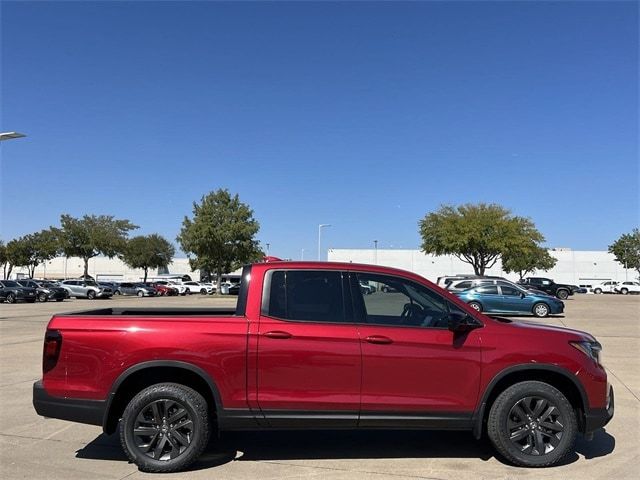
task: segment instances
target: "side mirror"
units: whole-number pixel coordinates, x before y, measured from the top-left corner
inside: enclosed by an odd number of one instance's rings
[[[464,333],[474,329],[480,326],[475,322],[472,319],[468,314],[461,312],[450,312],[448,319],[448,329],[455,333]]]

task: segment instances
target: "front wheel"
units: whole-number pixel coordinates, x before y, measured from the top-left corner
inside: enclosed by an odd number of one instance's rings
[[[12,304],[16,302],[16,295],[13,293],[8,293],[6,299],[7,302],[11,304]]]
[[[548,306],[544,303],[538,303],[533,306],[533,307],[532,311],[535,316],[540,318],[547,317],[549,314],[550,310]]]
[[[601,288],[596,288],[595,290],[594,288],[594,293],[597,294],[602,294],[603,292]]]
[[[479,312],[482,312],[482,305],[478,302],[473,301],[468,303],[468,305],[475,310]]]
[[[41,302],[46,302],[48,301],[48,297],[46,293],[42,292],[38,295],[38,300]]]
[[[96,295],[96,293],[92,290],[91,290],[87,292],[87,297],[90,301],[91,300],[95,299]]]
[[[629,291],[627,288],[621,288],[620,291],[621,294],[626,295],[630,292]]]
[[[137,294],[138,297],[142,297],[144,296],[144,292],[142,291],[138,291]]]
[[[511,386],[500,394],[491,407],[487,423],[488,436],[498,452],[508,460],[516,465],[528,467],[546,467],[556,464],[573,449],[577,433],[577,423],[575,411],[563,393],[549,384],[537,381],[526,381]]]
[[[188,387],[173,383],[163,383],[150,386],[136,395],[127,406],[123,414],[119,429],[121,444],[129,459],[138,466],[141,471],[163,473],[173,472],[185,469],[198,458],[207,445],[210,433],[210,427],[207,402],[199,393]]]

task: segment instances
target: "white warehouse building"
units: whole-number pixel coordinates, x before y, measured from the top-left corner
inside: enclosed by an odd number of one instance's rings
[[[436,281],[438,277],[460,274],[474,274],[473,267],[469,264],[463,262],[453,255],[439,256],[425,254],[419,250],[397,249],[342,249],[335,248],[329,249],[328,256],[329,261],[375,264],[403,269],[416,273],[432,281]],[[625,270],[624,266],[616,261],[613,254],[603,251],[578,251],[564,248],[548,250],[550,254],[558,260],[554,268],[546,272],[538,271],[533,275],[552,278],[558,283],[565,283],[577,285],[593,285],[609,280],[619,281],[632,280],[637,280],[637,272],[631,269]],[[512,280],[518,280],[518,274],[505,274],[499,260],[494,266],[486,271],[486,275],[502,276]]]

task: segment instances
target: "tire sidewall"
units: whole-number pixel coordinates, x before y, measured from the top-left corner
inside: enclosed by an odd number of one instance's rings
[[[136,464],[140,470],[150,472],[173,472],[182,470],[195,461],[200,455],[208,443],[210,426],[209,421],[207,404],[203,397],[196,391],[182,385],[165,383],[154,385],[145,389],[133,398],[124,411],[119,427],[120,438],[122,446],[130,460]],[[188,412],[194,422],[193,439],[186,451],[181,454],[175,459],[166,461],[154,460],[138,450],[135,445],[133,430],[136,418],[141,411],[151,402],[164,399],[178,401]]]
[[[539,381],[529,381],[516,384],[506,389],[496,400],[491,408],[487,424],[489,437],[499,453],[512,463],[520,466],[533,467],[543,467],[550,466],[558,462],[573,449],[578,430],[576,416],[572,406],[563,394],[553,386]],[[509,440],[509,434],[507,426],[508,415],[514,405],[523,398],[534,395],[552,402],[561,412],[565,428],[560,444],[552,452],[539,456],[524,454]]]
[[[483,307],[482,306],[479,302],[475,301],[473,301],[468,303],[468,305],[475,310],[479,312],[481,312],[483,311]],[[479,308],[474,307],[474,305],[478,305]]]
[[[569,296],[569,295],[568,291],[564,289],[559,289],[556,294],[557,298],[561,299],[562,300],[566,300]]]
[[[92,290],[91,290],[87,292],[87,298],[91,300],[95,299],[96,295],[94,291]]]

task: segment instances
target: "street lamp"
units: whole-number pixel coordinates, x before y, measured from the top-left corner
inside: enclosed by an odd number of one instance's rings
[[[319,224],[318,227],[318,261],[322,260],[321,259],[321,236],[322,228],[331,226],[331,224]]]
[[[270,248],[270,243],[266,243],[266,254],[267,258],[269,256]]]
[[[301,261],[304,260],[304,253],[305,249],[303,247],[301,250]]]
[[[375,240],[373,241],[374,245],[374,264],[378,265],[377,264],[377,252],[378,240]]]
[[[0,135],[0,141],[4,141],[14,139],[25,137],[27,135],[17,132],[1,132]]]

